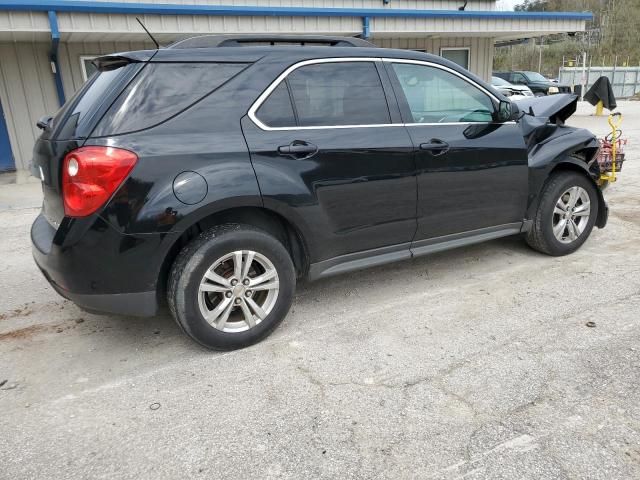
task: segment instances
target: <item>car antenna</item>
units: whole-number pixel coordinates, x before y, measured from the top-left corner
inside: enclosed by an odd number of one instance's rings
[[[153,36],[145,26],[141,20],[137,17],[136,16],[136,20],[141,26],[147,34],[151,39],[156,46],[157,50],[161,48],[159,44]]]

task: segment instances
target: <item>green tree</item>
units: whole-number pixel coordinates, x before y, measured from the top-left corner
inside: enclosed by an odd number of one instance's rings
[[[542,65],[542,74],[555,75],[562,63],[562,59],[572,59],[586,51],[592,65],[634,65],[640,65],[640,0],[525,0],[514,8],[518,11],[588,11],[594,14],[593,22],[587,22],[587,32],[569,32],[559,35],[551,35],[543,38]],[[533,43],[497,49],[494,64],[495,69],[538,69],[540,50],[540,39]]]

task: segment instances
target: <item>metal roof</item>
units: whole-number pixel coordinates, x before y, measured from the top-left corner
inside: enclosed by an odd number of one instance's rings
[[[432,10],[390,9],[282,7],[205,5],[193,5],[157,3],[100,2],[72,0],[41,0],[37,1],[19,0],[0,0],[0,10],[21,11],[48,11],[116,14],[202,15],[225,16],[268,16],[351,17],[385,17],[430,18],[483,19],[522,19],[593,20],[593,15],[588,12],[537,12]]]

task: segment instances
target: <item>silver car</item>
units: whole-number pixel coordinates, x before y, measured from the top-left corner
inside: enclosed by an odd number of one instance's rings
[[[495,88],[501,93],[508,98],[513,101],[528,97],[533,97],[534,95],[532,91],[527,86],[523,85],[518,85],[512,84],[505,80],[499,77],[492,76],[491,84]]]

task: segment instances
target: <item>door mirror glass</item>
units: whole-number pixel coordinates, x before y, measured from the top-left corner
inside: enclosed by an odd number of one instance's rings
[[[495,120],[498,122],[506,122],[512,120],[512,106],[511,102],[507,101],[500,101],[498,108],[495,115]]]

